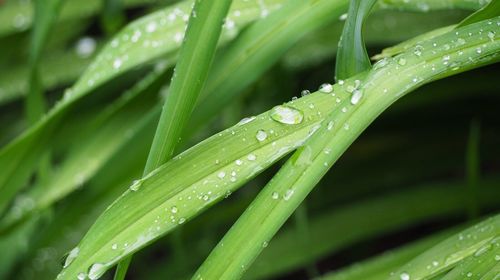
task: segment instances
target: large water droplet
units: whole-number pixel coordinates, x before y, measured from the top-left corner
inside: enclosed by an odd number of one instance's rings
[[[351,103],[354,105],[356,105],[358,103],[362,96],[363,95],[361,90],[355,90],[352,95],[351,99]]]
[[[265,140],[267,137],[267,133],[263,130],[258,130],[256,134],[256,139],[261,142]]]
[[[333,87],[332,85],[328,83],[323,83],[325,84],[320,85],[319,90],[320,92],[327,93],[331,93],[333,91]]]
[[[88,274],[88,278],[92,280],[98,279],[99,278],[104,274],[106,270],[106,266],[100,263],[94,263],[90,268]]]
[[[247,117],[242,119],[242,120],[239,121],[237,125],[242,125],[250,122],[256,119],[256,117],[254,116],[250,116],[252,117]]]
[[[303,120],[303,113],[297,109],[293,108],[289,106],[280,105],[275,107],[274,106],[271,116],[272,119],[283,124],[298,124],[302,122]]]
[[[400,274],[400,279],[403,280],[410,280],[410,275],[408,273],[404,272]]]
[[[65,260],[63,267],[64,268],[68,267],[78,255],[79,253],[79,249],[80,248],[76,247],[75,248],[71,250]]]

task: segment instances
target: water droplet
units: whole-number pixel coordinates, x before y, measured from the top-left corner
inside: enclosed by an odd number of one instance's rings
[[[265,248],[268,246],[268,242],[266,241],[265,240],[262,244],[262,247]]]
[[[471,277],[473,276],[473,273],[471,272],[469,272],[465,275],[470,278]]]
[[[267,133],[263,130],[258,130],[256,134],[256,139],[261,142],[265,140],[267,137]]]
[[[362,96],[363,95],[361,90],[355,90],[352,95],[351,99],[351,103],[354,105],[358,103]]]
[[[94,263],[90,268],[88,274],[88,278],[92,280],[98,279],[99,278],[104,274],[106,270],[106,266],[102,264],[98,263]]]
[[[343,13],[345,14],[340,15],[339,20],[341,21],[345,21],[347,18],[348,14],[347,13]]]
[[[79,253],[79,249],[80,248],[76,247],[75,248],[71,250],[65,260],[63,267],[64,268],[68,267],[78,255]]]
[[[114,60],[113,64],[113,68],[118,69],[122,66],[122,60],[118,58]]]
[[[404,272],[400,274],[400,279],[403,280],[410,280],[410,275],[408,273]]]
[[[494,259],[497,261],[500,261],[500,255],[495,255]]]
[[[79,280],[83,280],[87,278],[85,277],[87,277],[85,273],[81,272],[77,275],[77,279]]]
[[[84,37],[80,39],[76,43],[75,47],[75,51],[79,57],[85,58],[91,56],[94,52],[96,48],[96,42],[93,38],[89,37]]]
[[[227,174],[223,171],[222,171],[218,173],[217,177],[221,179],[223,179],[226,175]]]
[[[327,129],[330,130],[333,128],[334,124],[334,122],[333,121],[329,121],[327,125]]]
[[[252,117],[247,117],[242,119],[242,120],[239,121],[237,125],[242,125],[250,122],[256,119],[256,117],[254,116],[250,116]]]
[[[296,109],[289,106],[281,105],[274,107],[272,112],[271,114],[271,118],[276,121],[283,124],[298,124],[302,122],[303,120],[303,113],[300,111]],[[262,141],[258,137],[259,141]]]
[[[117,245],[116,243],[114,244],[110,247],[114,250],[116,250],[118,246]]]
[[[488,38],[493,41],[495,37],[495,32],[493,31],[489,31],[487,34]]]
[[[306,96],[310,94],[310,91],[308,90],[302,90],[301,93],[302,98],[304,96]]]
[[[277,192],[273,192],[272,195],[272,199],[276,199],[275,200],[279,198],[279,194]]]
[[[433,261],[432,263],[433,267],[434,265],[435,267],[439,265],[439,262],[437,261]]]
[[[403,66],[406,65],[406,59],[402,57],[398,60],[398,64]]]
[[[139,190],[142,184],[142,181],[140,180],[134,180],[131,186],[130,185],[130,189],[131,191],[135,191]]]
[[[328,83],[323,83],[325,84],[320,85],[319,90],[320,92],[327,93],[331,93],[333,91],[333,87],[332,85]]]
[[[157,27],[157,26],[156,22],[150,22],[146,27],[146,31],[150,33],[155,31]]]
[[[235,164],[239,166],[241,166],[243,162],[241,162],[243,161],[239,159],[235,161]]]
[[[287,201],[293,196],[294,192],[294,190],[293,189],[289,189],[289,191],[288,189],[283,197],[284,200]]]
[[[254,161],[256,158],[257,157],[253,154],[249,154],[247,157],[248,160],[250,161]]]
[[[176,206],[172,206],[171,209],[171,213],[175,213],[174,214],[178,212],[178,208]]]
[[[419,57],[422,55],[423,47],[420,45],[416,45],[414,48],[414,54]]]

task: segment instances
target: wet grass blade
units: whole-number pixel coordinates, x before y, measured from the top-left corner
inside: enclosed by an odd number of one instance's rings
[[[350,2],[347,17],[340,40],[338,44],[337,55],[335,69],[335,74],[336,80],[342,80],[348,78],[371,68],[371,63],[367,53],[362,33],[364,23],[376,1],[377,0],[354,0]]]
[[[492,250],[498,252],[498,236],[500,236],[500,216],[497,215],[473,226],[449,238],[426,251],[401,267],[391,275],[388,279],[392,280],[409,279],[427,279],[438,275],[451,269],[464,260],[465,260],[464,267],[468,267],[472,264],[477,261],[475,257],[480,257],[482,254]],[[497,262],[492,255],[489,261],[485,262],[491,265],[490,261]],[[457,279],[450,277],[456,273],[452,271],[449,279]],[[459,265],[457,271],[462,271]],[[466,260],[471,255],[472,259]],[[481,270],[481,265],[476,267]]]
[[[331,112],[304,146],[299,149],[285,164],[278,173],[260,193],[254,201],[220,242],[194,276],[193,279],[229,277],[240,277],[278,230],[331,166],[359,134],[387,107],[402,96],[414,89],[439,77],[453,74],[457,69],[468,69],[483,65],[487,60],[490,64],[498,61],[500,42],[481,36],[484,31],[491,30],[500,17],[474,24],[455,32],[451,32],[423,44],[425,51],[420,57],[407,51],[398,57],[378,62],[372,71],[345,81],[340,85],[322,87],[321,91],[336,95],[344,110],[337,109]],[[469,32],[475,37],[464,44],[454,43],[457,37]],[[435,66],[435,72],[425,71],[428,63]],[[450,57],[450,62],[443,64],[439,63],[443,56]],[[390,75],[395,71],[401,74],[397,78]],[[459,50],[466,58],[461,58],[455,52]],[[447,47],[434,47],[445,43],[449,43]],[[453,69],[447,65],[453,61]],[[475,50],[480,46],[481,52]],[[486,49],[488,54],[482,54]]]
[[[470,24],[491,18],[498,16],[500,16],[500,1],[498,0],[491,0],[489,3],[459,23],[457,27],[461,27]]]
[[[71,89],[67,90],[63,99],[42,119],[8,145],[0,150],[0,166],[6,167],[0,175],[0,190],[5,194],[0,197],[0,214],[4,210],[18,190],[27,183],[29,177],[32,173],[35,163],[42,155],[48,141],[58,123],[63,117],[77,102],[100,86],[131,69],[170,53],[175,52],[181,43],[186,25],[185,21],[191,10],[191,2],[182,2],[146,16],[130,24],[121,31],[115,37],[100,53],[79,80]],[[265,9],[269,13],[279,8],[283,0],[268,0],[259,3],[236,0],[231,7],[231,11],[239,11],[241,16],[232,18],[235,26],[240,28],[259,18],[261,14],[261,4],[265,4]],[[221,36],[221,41],[226,42],[236,35],[233,30],[225,30]]]

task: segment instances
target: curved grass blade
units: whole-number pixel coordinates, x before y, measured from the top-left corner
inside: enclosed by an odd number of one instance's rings
[[[496,215],[457,234],[449,238],[421,254],[392,273],[388,279],[392,280],[409,279],[427,279],[445,272],[454,267],[459,263],[469,257],[475,255],[478,257],[491,249],[498,250],[498,236],[500,236],[500,215]],[[470,261],[466,260],[464,264],[467,268],[471,263],[477,261],[473,257]],[[490,259],[494,260],[493,255]],[[456,274],[452,271],[452,275]]]
[[[498,0],[491,0],[489,3],[459,23],[457,27],[461,27],[470,24],[498,16],[500,16],[500,1]]]
[[[41,157],[43,149],[57,124],[75,103],[106,82],[131,69],[139,66],[161,56],[167,55],[175,51],[182,40],[186,23],[191,7],[191,2],[182,2],[142,18],[128,25],[105,47],[75,85],[66,92],[64,99],[60,102],[41,120],[7,146],[0,150],[0,165],[5,167],[0,176],[0,190],[4,194],[0,198],[0,214],[4,210],[12,198],[22,186],[26,184],[37,160]],[[263,9],[268,13],[279,8],[282,0],[267,0],[259,3],[236,0],[231,8],[231,12],[240,11],[239,16],[233,18],[234,25],[230,29],[225,28],[220,41],[227,41],[236,35],[236,28],[240,28],[259,18]]]
[[[240,277],[273,236],[331,166],[359,134],[386,108],[403,95],[420,86],[441,77],[483,65],[487,63],[493,63],[499,60],[500,42],[490,40],[482,34],[496,28],[495,24],[500,22],[500,18],[496,18],[471,25],[454,32],[448,33],[433,40],[422,43],[425,50],[421,56],[416,56],[411,52],[406,52],[393,59],[382,61],[375,65],[372,71],[350,79],[342,84],[329,87],[327,92],[332,92],[341,99],[348,100],[345,110],[333,110],[313,135],[285,164],[233,226],[195,274],[194,279],[206,278],[211,279]],[[473,38],[463,44],[456,43],[455,39],[469,32]],[[450,57],[450,61],[441,64],[443,56]],[[435,71],[425,71],[431,64]],[[477,47],[481,47],[481,52],[477,52]],[[449,47],[442,47],[446,42]],[[398,76],[392,75],[398,71]],[[453,67],[448,66],[453,62]]]
[[[222,28],[223,21],[233,0],[207,1],[198,0],[194,3],[186,33],[186,37],[182,45],[179,56],[179,60],[175,67],[168,95],[167,95],[144,170],[144,176],[172,158],[176,147],[180,141],[180,137],[191,114],[200,93],[204,85],[210,69]],[[131,261],[131,255],[119,263],[114,279],[121,280],[125,278],[126,272]]]
[[[450,234],[458,232],[456,228],[451,230],[446,230],[422,239],[384,253],[347,267],[327,274],[320,278],[323,280],[351,280],[362,279],[371,280],[382,279],[388,275],[398,267],[404,264],[433,246],[446,239]]]
[[[179,60],[175,68],[168,94],[160,118],[145,168],[145,175],[172,158],[175,149],[185,125],[189,118],[200,93],[205,83],[212,62],[219,37],[221,33],[223,20],[226,15],[231,4],[232,0],[222,0],[215,2],[205,2],[197,0],[194,6],[186,33],[186,37],[180,51]]]
[[[497,237],[481,247],[472,255],[468,257],[461,262],[451,271],[444,276],[441,280],[448,280],[464,278],[464,275],[468,279],[479,279],[483,280],[488,279],[494,279],[500,277],[500,235],[497,235]]]
[[[62,279],[75,277],[80,273],[87,273],[92,266],[101,268],[98,272],[103,272],[123,258],[148,244],[186,222],[217,201],[227,196],[287,153],[301,145],[308,136],[312,127],[319,122],[335,100],[333,96],[316,94],[289,103],[297,120],[297,124],[285,124],[291,120],[274,121],[281,119],[278,113],[284,108],[280,107],[255,117],[244,119],[241,123],[218,134],[189,149],[134,184],[103,213],[78,246],[80,254],[61,274]],[[312,103],[315,108],[309,108]]]
[[[338,45],[335,69],[335,74],[336,80],[342,80],[348,78],[371,68],[371,63],[367,53],[366,48],[362,34],[364,23],[376,1],[377,0],[354,0],[350,2],[347,18]]]
[[[0,224],[0,235],[28,217],[33,213],[45,209],[80,187],[97,173],[102,166],[138,131],[148,123],[156,119],[159,113],[159,106],[154,107],[156,100],[156,93],[162,85],[162,78],[166,78],[166,71],[153,71],[134,87],[94,118],[92,126],[83,135],[92,135],[91,139],[80,144],[70,151],[64,162],[60,165],[51,177],[40,185],[24,194],[23,198],[32,201],[27,209],[14,205],[7,213]]]
[[[296,247],[297,240],[293,233],[289,230],[276,235],[244,276],[245,279],[268,279],[304,267],[308,262],[320,260],[337,252],[347,249],[360,242],[377,238],[389,233],[408,228],[433,220],[444,220],[448,217],[463,212],[463,199],[460,191],[465,190],[465,186],[461,183],[445,183],[428,185],[394,193],[384,193],[377,197],[363,200],[347,206],[334,209],[328,213],[322,214],[312,220],[310,225],[311,241],[308,245],[308,251],[303,253],[297,252]],[[494,205],[499,199],[487,198],[491,195],[496,196],[500,193],[495,189],[496,179],[483,186],[488,189],[481,191],[481,205]],[[411,259],[409,258],[390,268],[396,269]],[[425,207],[421,207],[422,200],[428,202]],[[353,279],[365,279],[361,277]]]
[[[198,106],[201,109],[196,112],[190,122],[190,126],[196,127],[212,117],[246,87],[252,83],[276,62],[283,54],[288,49],[304,35],[336,18],[345,11],[348,1],[313,0],[299,1],[289,1],[281,10],[249,27],[214,64],[214,68],[209,77],[206,88]]]

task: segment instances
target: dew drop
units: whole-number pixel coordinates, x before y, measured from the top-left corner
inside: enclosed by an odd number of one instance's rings
[[[110,247],[114,250],[118,249],[117,248],[117,244],[116,243],[114,244]]]
[[[294,192],[294,190],[293,189],[289,189],[289,191],[288,189],[283,197],[284,200],[287,201],[293,196]]]
[[[405,58],[401,58],[398,60],[398,64],[403,66],[406,65],[406,59]]]
[[[400,274],[400,279],[403,280],[410,280],[410,275],[408,273],[404,272]]]
[[[87,277],[85,273],[81,272],[77,275],[77,279],[79,280],[83,280],[87,278],[85,277]]]
[[[217,177],[221,179],[223,179],[226,175],[227,174],[223,171],[222,171],[218,173]]]
[[[343,13],[345,14],[340,15],[339,20],[341,21],[345,21],[346,20],[348,15],[346,14],[348,13]]]
[[[241,162],[243,161],[239,159],[235,161],[235,164],[239,166],[241,166],[243,162]]]
[[[241,125],[252,122],[252,121],[256,119],[256,117],[254,116],[250,116],[252,117],[247,117],[242,119],[242,120],[239,121],[237,125]]]
[[[135,191],[139,190],[142,184],[142,181],[140,180],[134,180],[131,186],[130,185],[130,189],[131,191]]]
[[[500,261],[500,255],[495,255],[494,259],[497,261]]]
[[[262,244],[262,247],[265,248],[268,246],[268,242],[266,241],[265,240]]]
[[[253,154],[249,154],[247,157],[247,158],[249,161],[253,161],[256,160],[256,156]]]
[[[327,125],[327,129],[330,130],[332,130],[334,125],[334,122],[333,121],[329,121]]]
[[[323,83],[325,84],[320,85],[319,90],[320,92],[327,93],[331,93],[333,91],[333,87],[332,85],[328,83]]]
[[[302,90],[301,93],[302,98],[304,96],[310,95],[308,94],[312,93],[308,90]]]
[[[493,41],[495,37],[495,32],[493,31],[489,31],[487,34],[488,38]]]
[[[118,58],[114,60],[113,64],[113,68],[118,69],[122,66],[122,60]]]
[[[256,139],[261,142],[265,140],[266,140],[267,136],[267,133],[263,130],[258,130],[256,134]]]
[[[65,260],[63,267],[64,268],[68,267],[78,255],[79,253],[79,249],[80,248],[76,247],[75,248],[71,250]]]
[[[302,122],[303,120],[303,113],[300,111],[296,109],[289,106],[280,105],[275,107],[274,107],[272,112],[271,114],[271,118],[276,121],[283,124],[298,124]],[[262,141],[258,137],[259,141]],[[266,138],[264,137],[263,141]]]
[[[91,37],[83,37],[78,40],[75,47],[75,51],[78,56],[84,58],[91,56],[94,52],[96,48],[96,41]]]
[[[104,274],[106,270],[106,266],[102,264],[98,263],[94,263],[90,268],[88,274],[88,278],[92,280],[98,279],[99,278]]]
[[[363,95],[361,90],[355,90],[352,95],[351,99],[351,103],[354,105],[356,105],[358,103],[362,96]]]
[[[157,27],[157,24],[155,22],[151,22],[147,25],[146,30],[146,31],[150,33],[155,31]]]
[[[184,218],[180,218],[178,222],[178,224],[182,224],[187,220]]]
[[[176,206],[172,206],[171,209],[171,213],[175,214],[176,213],[178,212],[178,208]]]
[[[277,192],[273,192],[271,196],[273,200],[274,198],[275,200],[279,198],[279,194]]]

